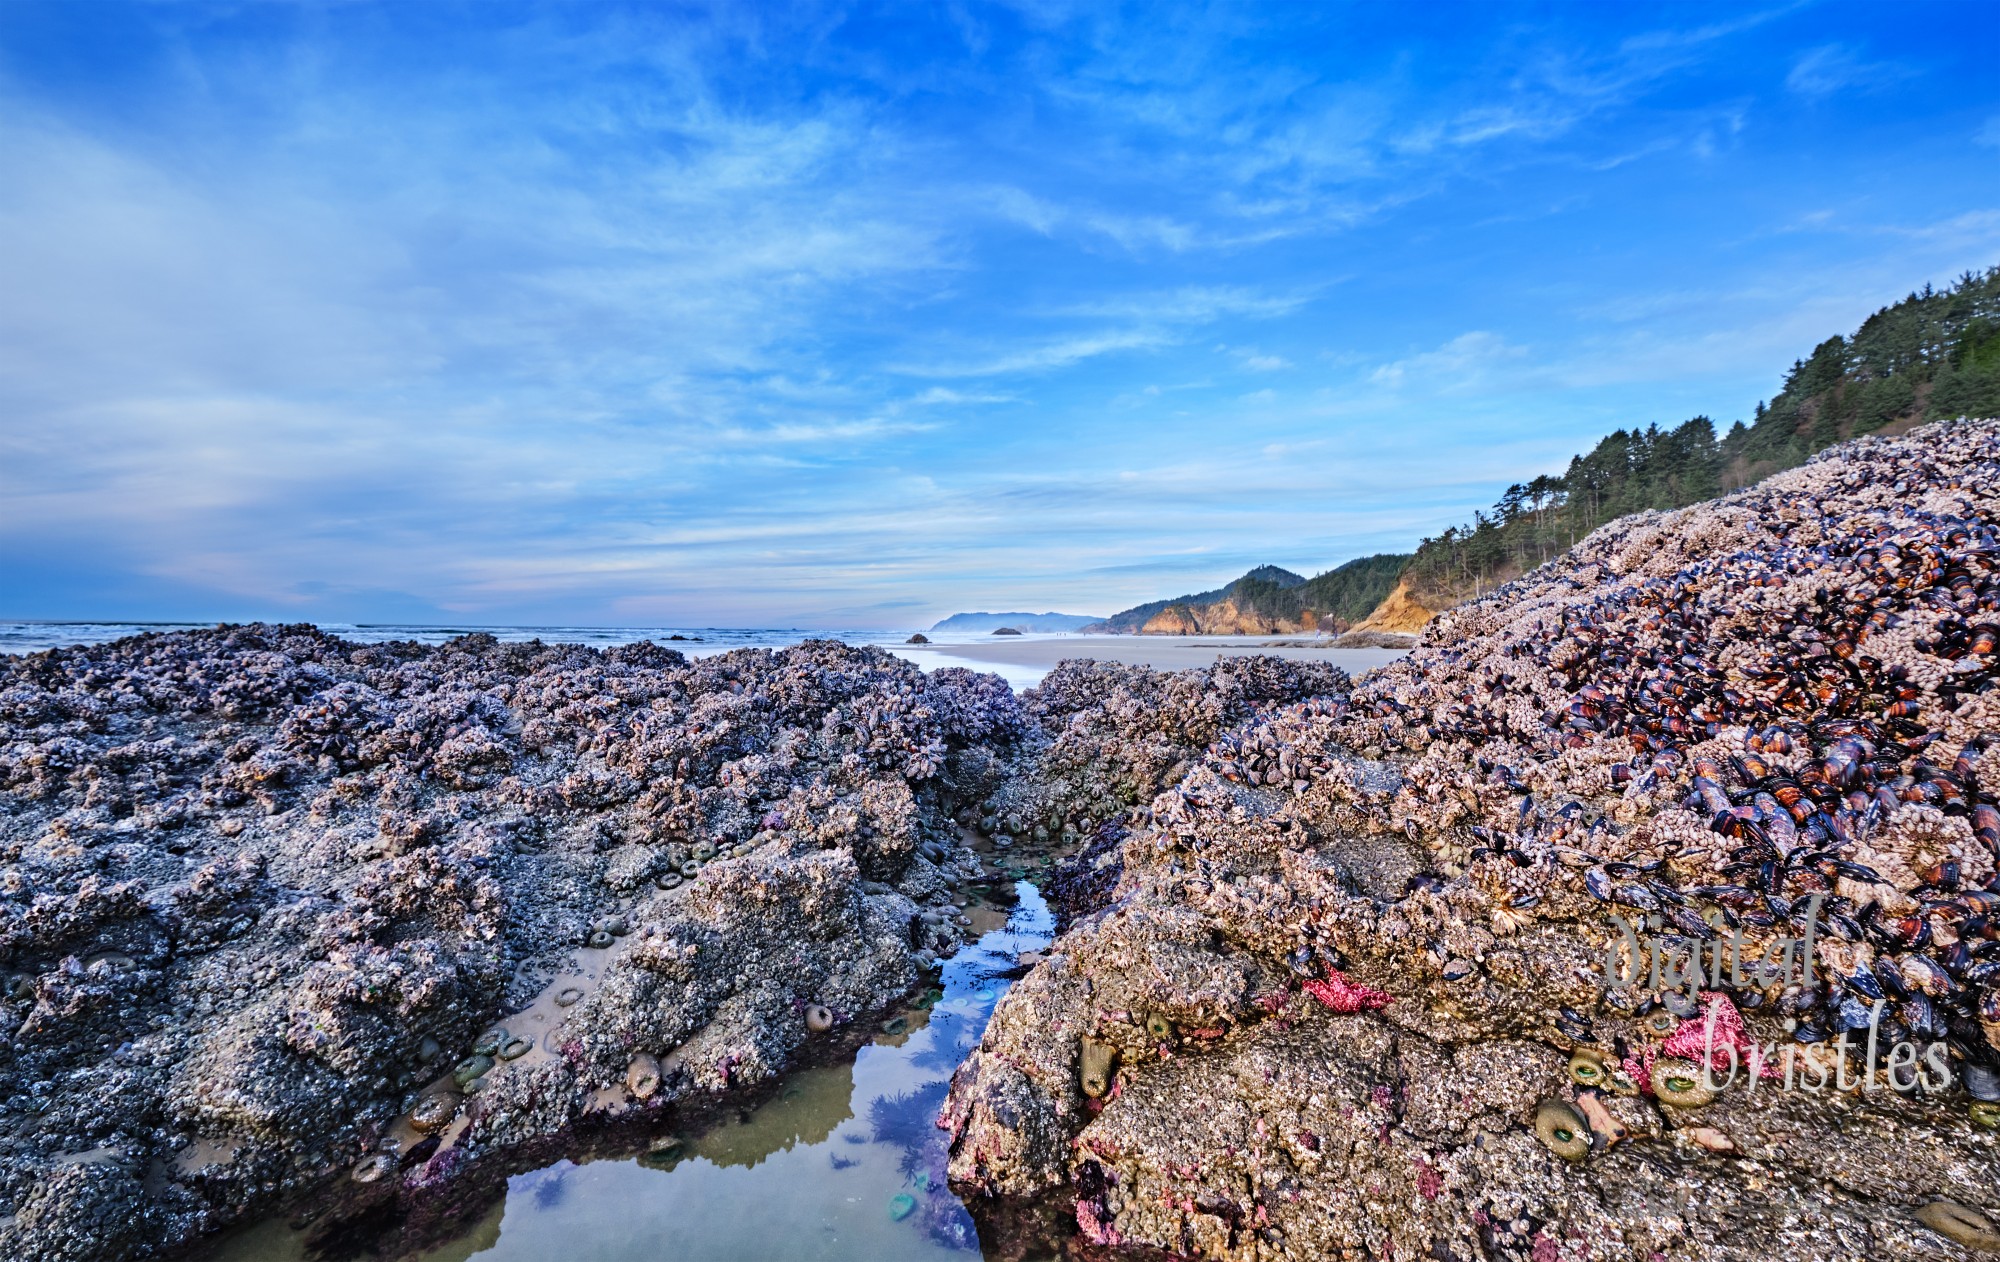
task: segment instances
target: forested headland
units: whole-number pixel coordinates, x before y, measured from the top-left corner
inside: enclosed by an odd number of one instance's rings
[[[1761,480],[1845,439],[1872,433],[1896,433],[1931,420],[1965,415],[2000,416],[2000,266],[1981,273],[1968,272],[1943,290],[1928,287],[1870,315],[1851,335],[1829,337],[1791,366],[1777,395],[1723,432],[1705,415],[1668,427],[1618,429],[1569,462],[1568,469],[1510,486],[1491,509],[1423,541],[1414,555],[1385,554],[1357,559],[1311,579],[1274,566],[1261,566],[1222,588],[1136,606],[1090,628],[1121,632],[1225,629],[1225,624],[1301,624],[1309,611],[1325,629],[1343,629],[1366,618],[1402,580],[1419,616],[1475,598],[1559,555],[1601,525],[1632,512],[1683,508]]]
[[[1433,610],[1475,597],[1557,555],[1600,525],[1635,511],[1679,508],[1748,485],[1847,438],[1878,432],[1897,432],[1931,420],[1965,415],[2000,416],[2000,266],[1981,274],[1968,272],[1946,289],[1926,288],[1872,314],[1851,336],[1832,336],[1791,367],[1777,396],[1719,436],[1711,419],[1700,415],[1671,428],[1619,429],[1570,462],[1568,470],[1511,486],[1491,510],[1422,542],[1406,573],[1412,595]]]
[[[1331,630],[1342,630],[1366,617],[1388,594],[1411,559],[1410,554],[1381,554],[1353,560],[1310,579],[1276,566],[1259,566],[1222,588],[1143,604],[1111,616],[1090,630],[1136,633],[1159,615],[1178,607],[1191,613],[1227,602],[1243,620],[1293,624],[1304,622],[1308,613],[1318,625]]]

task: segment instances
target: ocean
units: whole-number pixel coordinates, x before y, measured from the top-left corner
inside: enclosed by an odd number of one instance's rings
[[[955,666],[999,675],[1017,692],[1037,685],[1061,659],[1085,658],[1172,670],[1206,667],[1221,656],[1260,654],[1329,662],[1357,675],[1401,656],[1404,650],[1338,649],[1298,637],[1164,636],[1114,636],[1071,633],[1035,633],[999,638],[978,631],[926,632],[927,644],[909,646],[910,631],[641,626],[615,627],[544,625],[484,627],[467,624],[321,624],[321,630],[353,642],[415,641],[433,645],[479,631],[508,642],[539,641],[602,648],[648,640],[697,659],[744,648],[782,648],[815,638],[882,647],[926,670]],[[0,620],[0,654],[29,654],[66,646],[101,644],[141,633],[201,629],[214,624]]]
[[[904,646],[912,631],[640,626],[614,627],[547,625],[502,626],[352,623],[317,623],[326,632],[354,642],[415,641],[433,645],[479,631],[508,642],[542,641],[602,648],[648,640],[676,650],[693,659],[745,648],[783,648],[811,639],[834,639],[852,645],[880,645],[928,669],[954,665],[1001,675],[1016,691],[1037,685],[1053,662],[1026,664],[954,657],[952,647],[991,643],[992,636],[974,632],[926,632],[933,647],[917,653]],[[0,622],[0,654],[30,654],[60,647],[101,644],[144,633],[207,629],[214,623],[13,620]],[[1027,635],[1021,640],[1068,639],[1059,635]]]
[[[527,626],[426,625],[373,623],[355,624],[317,623],[324,632],[352,641],[367,643],[410,640],[433,645],[474,632],[484,632],[506,642],[540,641],[606,647],[648,640],[675,648],[693,657],[745,647],[785,647],[812,638],[830,638],[853,644],[901,644],[912,632],[754,628]],[[214,623],[49,621],[0,621],[0,653],[27,654],[58,647],[98,644],[149,632],[197,630],[213,627]]]

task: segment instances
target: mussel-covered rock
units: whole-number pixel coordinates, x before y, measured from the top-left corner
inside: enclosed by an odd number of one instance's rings
[[[978,805],[989,835],[1085,834],[1117,791],[1141,793],[1087,873],[1063,872],[1065,937],[1007,993],[946,1101],[952,1175],[974,1191],[1035,1196],[1065,1186],[1092,1246],[1145,1246],[1186,1257],[1540,1256],[1604,1238],[1649,1255],[1854,1258],[1925,1253],[1912,1238],[1859,1225],[1903,1221],[1920,1196],[1976,1205],[1976,1189],[2000,1186],[2000,1160],[1982,1128],[2000,1119],[2000,967],[1991,944],[2000,910],[2000,422],[1985,419],[1860,439],[1720,500],[1614,521],[1488,595],[1439,614],[1410,655],[1367,676],[1288,695],[1278,667],[1149,675],[1086,662],[1058,667],[1027,700],[1049,744]],[[1672,1142],[1693,1193],[1658,1234],[1657,1189],[1626,1136]],[[1749,1213],[1735,1156],[1754,1154],[1758,1194],[1811,1215]],[[1544,1148],[1580,1159],[1595,1136],[1618,1153],[1582,1175],[1543,1160]],[[1087,1069],[1092,1042],[1123,1058],[1101,1075]],[[1854,1091],[1873,1043],[1875,1086]],[[1172,1042],[1151,1022],[1172,1013]]]

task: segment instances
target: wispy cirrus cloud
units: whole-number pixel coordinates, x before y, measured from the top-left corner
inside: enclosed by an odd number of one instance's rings
[[[963,405],[985,405],[1015,402],[1019,396],[996,393],[968,393],[944,387],[930,387],[909,399],[908,404],[912,406]]]
[[[1636,34],[1623,40],[1621,47],[1627,51],[1642,52],[1696,49],[1730,37],[1752,31],[1778,19],[1810,6],[1813,0],[1795,0],[1791,3],[1745,12],[1725,19],[1688,28],[1665,28]]]
[[[1270,292],[1242,285],[1191,286],[1168,290],[1135,292],[1087,300],[1053,310],[1052,315],[1156,321],[1177,324],[1206,324],[1229,317],[1273,319],[1291,314],[1336,283],[1338,279],[1324,279],[1310,291]]]
[[[1829,43],[1810,49],[1798,57],[1786,75],[1785,86],[1794,93],[1810,99],[1816,99],[1849,90],[1878,91],[1913,73],[1910,69],[1893,62],[1864,60],[1855,49],[1841,43]]]
[[[1176,339],[1164,331],[1141,329],[1114,329],[1064,337],[1028,346],[1012,347],[987,356],[959,360],[911,361],[892,366],[893,371],[914,377],[967,378],[1039,373],[1074,365],[1100,356],[1154,350],[1173,344]]]
[[[1475,330],[1458,335],[1432,350],[1421,352],[1380,365],[1369,374],[1370,383],[1394,389],[1416,384],[1430,390],[1461,391],[1476,387],[1486,380],[1497,367],[1523,360],[1528,353],[1525,348],[1509,344],[1503,336],[1487,330]]]

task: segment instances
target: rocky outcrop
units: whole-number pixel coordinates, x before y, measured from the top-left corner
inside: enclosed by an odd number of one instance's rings
[[[648,644],[598,651],[468,636],[440,647],[350,644],[307,627],[245,626],[0,659],[0,1013],[12,1039],[0,1043],[0,1257],[116,1260],[171,1253],[231,1223],[304,1205],[327,1249],[394,1252],[428,1243],[506,1187],[506,1176],[573,1152],[638,1152],[771,1087],[788,1069],[849,1055],[874,1015],[904,999],[960,937],[959,888],[976,869],[961,830],[975,824],[1032,852],[1059,846],[1114,853],[1127,813],[1188,772],[1217,734],[1271,707],[1347,686],[1344,674],[1319,664],[1236,658],[1184,676],[1072,661],[1021,700],[998,677],[952,668],[925,673],[883,651],[822,642],[692,660]],[[1102,893],[1095,869],[1063,884],[1077,915]]]
[[[954,1181],[973,1198],[1061,1197],[1085,1243],[1206,1258],[1959,1259],[1991,1247],[2000,1166],[2000,532],[2000,423],[1977,421],[1852,443],[1722,501],[1622,520],[1489,598],[1442,613],[1413,654],[1356,682],[1326,665],[1241,657],[1182,674],[1070,661],[1019,700],[995,676],[919,671],[883,652],[822,643],[691,661],[650,644],[599,652],[470,636],[441,647],[350,644],[305,627],[234,627],[0,660],[0,1162],[0,1254],[119,1261],[160,1253],[306,1194],[325,1229],[455,1214],[523,1163],[680,1127],[825,1054],[958,940],[953,888],[971,871],[960,828],[1074,849],[1050,884],[1065,933],[1006,997],[943,1107]]]
[[[646,643],[602,652],[469,636],[439,647],[349,644],[306,627],[245,626],[0,659],[0,1021],[12,1037],[0,1042],[0,1257],[115,1260],[156,1254],[307,1193],[331,1196],[318,1220],[326,1229],[451,1202],[461,1184],[496,1191],[510,1170],[611,1127],[667,1129],[818,1055],[907,991],[960,934],[953,890],[974,868],[952,815],[977,811],[1029,724],[1000,679],[951,668],[926,674],[882,651],[818,642],[779,652],[744,650],[695,662]]]
[[[1979,421],[1848,444],[1748,491],[1690,509],[1625,518],[1490,598],[1446,612],[1416,651],[1361,683],[1228,725],[1095,870],[1070,929],[1003,1001],[943,1109],[955,1181],[974,1197],[1065,1196],[1088,1241],[1202,1258],[1935,1259],[1972,1257],[2000,1242],[2000,968],[1985,926],[2000,889],[1999,735],[2000,423]]]
[[[1370,648],[1404,650],[1414,647],[1418,637],[1413,634],[1358,629],[1341,634],[1332,641],[1332,647],[1345,649],[1360,648]]]

